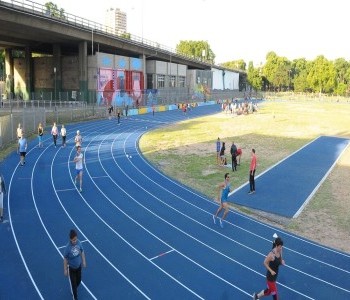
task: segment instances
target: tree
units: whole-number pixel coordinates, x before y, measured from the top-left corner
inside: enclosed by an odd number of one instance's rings
[[[335,90],[338,95],[346,96],[349,86],[349,74],[350,64],[343,58],[339,58],[334,61],[334,66],[336,74],[336,88]]]
[[[269,52],[266,57],[266,63],[263,68],[263,73],[269,83],[270,88],[281,90],[285,89],[290,86],[290,80],[291,72],[292,68],[291,63],[287,58],[278,56],[273,52]]]
[[[310,86],[315,92],[326,93],[330,93],[335,90],[336,78],[336,74],[334,66],[332,62],[327,60],[324,56],[320,55],[313,61],[307,76],[307,80]]]
[[[196,59],[201,60],[208,63],[214,64],[215,56],[215,55],[211,49],[210,46],[207,41],[197,41],[187,40],[189,41],[181,40],[178,45],[177,43],[176,49],[176,53],[181,54],[183,54]]]
[[[52,2],[47,2],[46,4],[45,2],[46,12],[47,14],[52,16],[55,17],[62,19],[66,19],[65,13],[64,9],[59,9],[57,5]]]
[[[261,68],[254,68],[253,63],[254,62],[249,62],[247,74],[247,78],[248,82],[252,88],[256,91],[261,90],[262,86],[262,79],[261,72]]]
[[[131,39],[131,34],[126,32],[124,34],[123,32],[120,36],[125,39]]]
[[[219,64],[221,66],[226,68],[238,70],[242,70],[245,71],[246,69],[246,64],[244,60],[243,59],[239,59],[241,60],[238,60],[226,62]]]

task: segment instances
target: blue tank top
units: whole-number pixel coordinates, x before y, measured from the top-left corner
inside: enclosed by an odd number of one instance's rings
[[[230,191],[230,184],[227,184],[225,188],[222,190],[221,199],[222,201],[226,202],[228,198],[228,195]]]

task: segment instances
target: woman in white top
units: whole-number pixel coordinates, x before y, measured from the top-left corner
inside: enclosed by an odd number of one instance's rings
[[[57,144],[58,130],[56,123],[54,121],[53,126],[51,131],[52,137],[53,135],[53,140],[55,148],[56,148]]]
[[[80,132],[78,129],[77,134],[75,137],[75,143],[76,147],[81,146],[82,142],[82,135],[81,137]]]
[[[77,146],[77,151],[76,156],[75,156],[73,161],[75,164],[76,175],[75,180],[75,185],[77,185],[77,182],[79,178],[79,180],[80,187],[79,191],[82,192],[82,185],[83,167],[83,155],[81,151],[81,146]]]
[[[18,141],[22,136],[23,131],[20,122],[18,125],[17,131],[17,135]]]
[[[66,134],[66,129],[63,123],[61,129],[60,133],[62,138],[62,146],[61,146],[62,148],[66,146],[66,136],[67,132]]]

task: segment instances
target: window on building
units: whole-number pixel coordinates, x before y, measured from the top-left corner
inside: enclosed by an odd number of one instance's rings
[[[169,81],[170,87],[175,87],[176,85],[176,76],[170,76],[170,83]]]
[[[165,75],[157,75],[157,88],[164,88],[165,86]]]
[[[147,74],[147,88],[150,89],[154,89],[153,79],[153,75],[151,74]]]
[[[185,77],[183,76],[179,76],[178,79],[178,86],[181,87],[185,87]]]

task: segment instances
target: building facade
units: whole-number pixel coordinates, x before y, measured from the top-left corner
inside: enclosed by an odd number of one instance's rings
[[[107,28],[108,33],[115,34],[119,35],[124,34],[127,32],[127,14],[119,9],[120,8],[110,8],[106,11],[105,20],[105,24]]]

